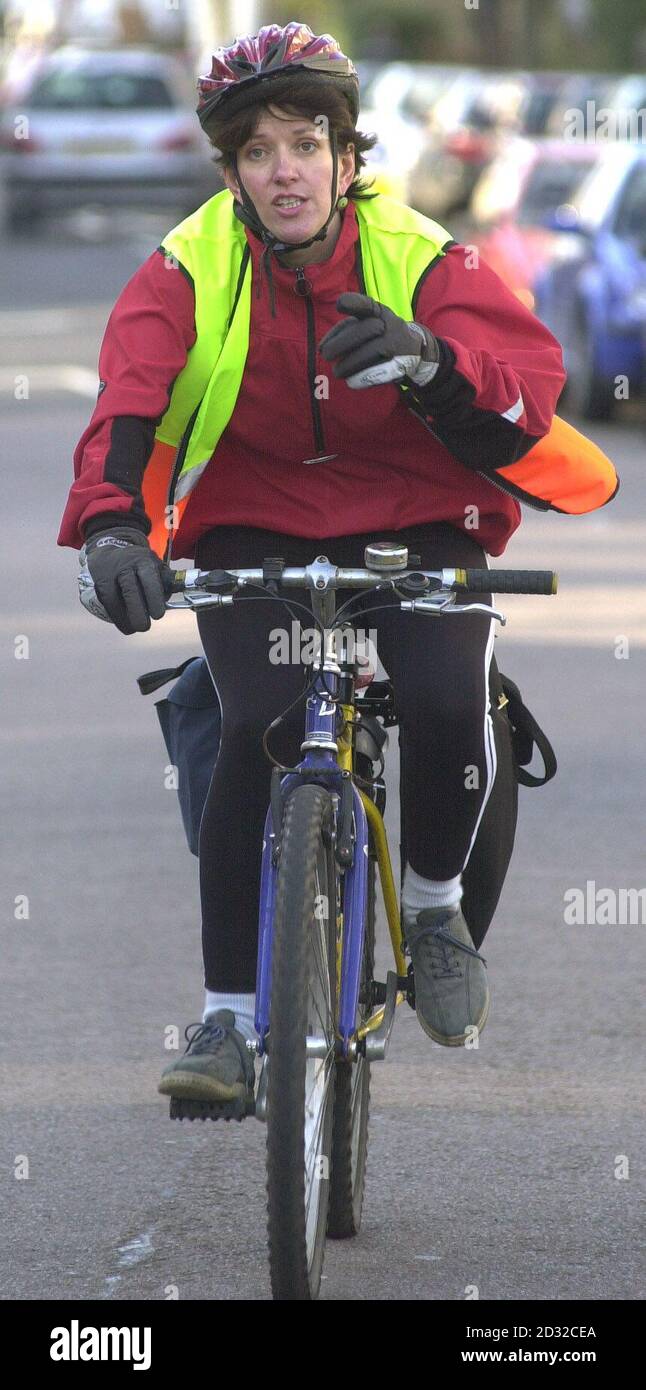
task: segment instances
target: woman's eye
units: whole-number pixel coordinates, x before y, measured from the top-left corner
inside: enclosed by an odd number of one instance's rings
[[[259,161],[254,157],[257,155],[261,156],[265,150],[261,147],[253,147],[248,152],[248,158],[252,159],[254,163]],[[311,150],[316,151],[318,148],[318,142],[308,139],[300,142],[300,148],[307,146],[309,146]]]

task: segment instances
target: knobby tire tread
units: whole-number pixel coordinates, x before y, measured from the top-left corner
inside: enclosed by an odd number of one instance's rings
[[[370,1062],[364,1061],[365,1072],[361,1082],[363,1094],[358,1098],[361,1108],[358,1161],[360,1170],[358,1184],[353,1192],[352,1153],[352,1084],[355,1064],[341,1060],[337,1061],[330,1194],[328,1214],[328,1236],[333,1239],[343,1239],[357,1235],[360,1227],[366,1174],[370,1104]],[[362,974],[362,985],[371,983],[374,970],[375,910],[375,860],[371,853],[369,860],[367,903]]]
[[[304,1040],[307,1032],[308,938],[316,889],[315,876],[324,825],[332,815],[332,803],[328,791],[316,785],[302,785],[290,795],[285,809],[274,918],[267,1110],[267,1188],[269,1263],[274,1299],[308,1300],[317,1297],[323,1260],[329,1190],[329,1180],[320,1194],[319,1227],[312,1266],[308,1275],[305,1235],[304,1107],[306,1067]],[[327,1110],[323,1153],[330,1157],[334,1096],[334,1072],[333,1068]],[[330,922],[331,952],[328,957],[333,1011],[335,1006],[334,925]],[[324,890],[334,902],[334,879],[329,883],[329,874],[336,872],[333,851],[330,845],[326,849],[328,882]]]

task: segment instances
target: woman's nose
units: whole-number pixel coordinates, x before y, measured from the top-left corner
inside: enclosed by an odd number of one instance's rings
[[[295,160],[288,150],[277,155],[274,170],[274,176],[280,178],[284,178],[292,176],[296,171]]]

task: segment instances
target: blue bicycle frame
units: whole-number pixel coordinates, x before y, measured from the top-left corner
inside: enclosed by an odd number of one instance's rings
[[[352,785],[354,828],[352,863],[345,867],[341,975],[338,1018],[338,1031],[343,1055],[347,1057],[349,1041],[355,1030],[362,958],[368,875],[368,828],[365,810],[357,788]],[[337,721],[344,719],[336,702],[339,692],[340,673],[337,664],[326,660],[319,671],[312,691],[307,698],[304,755],[296,769],[282,776],[280,787],[283,801],[299,783],[318,784],[331,793],[338,793],[340,805],[346,779],[352,775],[337,763]],[[275,837],[273,812],[271,805],[266,816],[262,851],[255,1026],[260,1040],[259,1051],[261,1055],[266,1051],[266,1038],[269,1028],[274,911],[278,868],[273,852]]]

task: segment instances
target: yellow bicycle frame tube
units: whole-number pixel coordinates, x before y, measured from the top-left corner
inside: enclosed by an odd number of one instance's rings
[[[385,828],[382,816],[372,800],[363,790],[358,789],[364,807],[373,844],[375,848],[389,931],[397,973],[402,976],[406,974],[399,907]],[[344,727],[337,741],[339,767],[345,771],[353,771],[353,731],[356,710],[353,705],[343,704],[341,708],[344,718]]]

